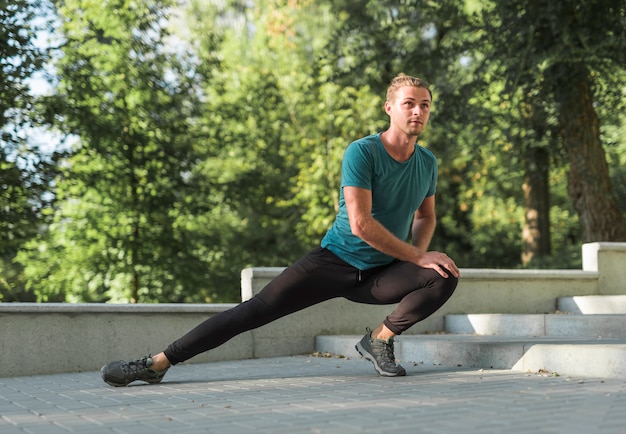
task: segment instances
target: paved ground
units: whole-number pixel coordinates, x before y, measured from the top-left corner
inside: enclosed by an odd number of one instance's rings
[[[157,432],[238,434],[242,433],[277,434],[318,433],[331,434],[365,433],[626,433],[626,380],[562,377],[538,373],[524,373],[501,370],[482,371],[423,366],[407,366],[408,376],[401,378],[384,378],[377,376],[368,361],[303,356],[203,364],[180,365],[170,370],[163,383],[156,385],[135,384],[125,388],[112,388],[102,382],[98,372],[7,378],[0,378],[0,433],[149,433]]]

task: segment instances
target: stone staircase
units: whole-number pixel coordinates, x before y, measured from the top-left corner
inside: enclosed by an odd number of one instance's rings
[[[408,367],[412,365],[437,365],[483,369],[509,369],[521,371],[550,373],[554,375],[626,379],[626,295],[560,297],[557,301],[557,312],[548,314],[449,314],[445,316],[443,332],[434,334],[408,335],[399,336],[396,340],[396,358]],[[317,336],[316,341],[316,351],[354,358],[360,357],[353,346],[362,336],[339,336]]]

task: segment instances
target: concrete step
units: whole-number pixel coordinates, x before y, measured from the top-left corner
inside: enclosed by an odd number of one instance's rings
[[[563,376],[575,376],[626,379],[626,339],[606,338],[601,339],[561,337],[486,336],[442,334],[443,335],[404,335],[396,338],[396,358],[408,368],[411,364],[437,365],[465,367],[484,369],[507,369],[536,372],[543,370]],[[351,358],[360,358],[354,346],[363,336],[349,335],[340,336],[317,336],[316,341],[316,348],[319,352],[335,354]]]
[[[592,315],[568,314],[447,314],[444,320],[444,328],[446,333],[461,334],[498,335],[513,337],[518,336],[536,336],[586,338],[626,338],[626,314],[600,314]]]
[[[626,379],[626,295],[609,296],[586,296],[562,297],[557,300],[557,314],[468,314],[446,315],[444,324],[445,334],[417,335],[404,335],[396,338],[396,358],[407,367],[413,364],[454,366],[483,369],[507,369],[536,372],[547,371],[558,375]],[[316,350],[352,358],[361,358],[353,347],[362,336],[345,336],[318,336],[316,340]]]
[[[626,295],[594,295],[590,296],[561,297],[557,301],[557,310],[564,312],[570,312],[580,314],[626,314]]]

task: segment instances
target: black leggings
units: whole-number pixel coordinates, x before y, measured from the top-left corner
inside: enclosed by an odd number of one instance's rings
[[[252,298],[228,310],[211,317],[168,346],[164,353],[173,365],[184,361],[196,355],[217,347],[240,333],[260,327],[284,316],[333,298],[342,297],[355,302],[380,305],[399,303],[397,307],[385,318],[384,324],[398,336],[416,323],[430,316],[446,302],[455,290],[458,280],[454,277],[443,278],[434,270],[420,267],[408,262],[396,261],[384,266],[362,271],[344,262],[326,248],[316,248],[287,268]]]

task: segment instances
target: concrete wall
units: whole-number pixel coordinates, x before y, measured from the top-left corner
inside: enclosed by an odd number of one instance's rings
[[[598,286],[599,294],[604,295],[621,295],[626,294],[626,243],[605,243],[590,243],[582,245],[583,261],[583,270],[588,271],[597,272],[599,276]]]
[[[134,358],[161,351],[170,343],[204,320],[234,305],[157,304],[141,305],[0,303],[0,377],[96,370],[110,360]],[[626,294],[626,243],[594,243],[583,246],[583,270],[490,270],[464,269],[457,291],[442,309],[410,330],[408,334],[443,331],[443,318],[446,313],[544,313],[556,311],[556,298],[563,296],[610,294]],[[367,326],[376,327],[394,307],[361,305],[337,298],[309,308],[237,337],[217,349],[193,358],[189,363],[198,362],[269,357],[309,353],[315,351],[315,337],[319,335],[362,334]],[[250,268],[242,271],[242,300],[250,298],[280,272],[283,268]]]
[[[185,333],[205,319],[232,306],[222,305],[145,304],[141,305],[31,303],[0,303],[0,377],[95,370],[111,360],[134,358],[161,351],[172,341]],[[243,334],[225,345],[217,352],[206,353],[198,357],[196,361],[212,361],[251,358],[255,357],[251,334]]]

